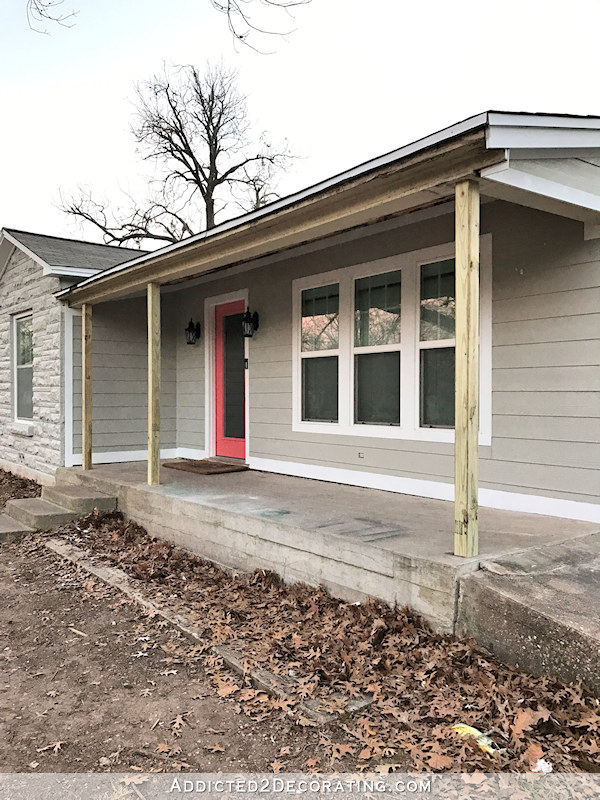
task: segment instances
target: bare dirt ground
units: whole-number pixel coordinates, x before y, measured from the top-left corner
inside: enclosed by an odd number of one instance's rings
[[[32,534],[20,543],[0,546],[0,738],[0,771],[122,771],[126,770],[241,771],[388,771],[412,769],[432,771],[531,771],[543,760],[558,772],[600,772],[600,702],[577,685],[563,685],[549,676],[536,678],[501,664],[477,649],[476,642],[436,635],[413,613],[374,602],[358,605],[338,601],[320,589],[299,585],[285,586],[271,573],[240,574],[219,568],[148,534],[118,513],[94,513],[49,532]],[[137,590],[159,605],[186,617],[202,640],[195,646],[117,591],[48,551],[42,543],[51,534],[86,550],[98,562],[119,567],[135,580]],[[288,697],[276,701],[227,670],[211,650],[214,644],[227,644],[242,652],[248,669],[258,666],[296,680]],[[302,700],[318,697],[332,712],[343,696],[373,695],[372,705],[364,711],[317,730],[299,711]],[[460,722],[489,734],[487,741],[460,736],[452,727]]]
[[[9,472],[0,469],[0,513],[4,508],[5,504],[8,499],[13,499],[35,497],[41,496],[41,486],[35,481],[20,477]]]
[[[272,771],[278,759],[290,769],[303,770],[308,759],[321,756],[317,731],[297,727],[279,710],[270,712],[268,720],[258,721],[240,713],[236,703],[220,699],[197,651],[166,624],[149,619],[136,604],[45,550],[33,536],[18,544],[3,544],[0,548],[0,583],[2,594],[0,613],[0,772],[56,772],[150,770],[213,772]]]

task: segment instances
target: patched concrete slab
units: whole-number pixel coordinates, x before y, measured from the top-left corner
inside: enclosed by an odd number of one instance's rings
[[[565,681],[582,680],[586,686],[600,696],[600,534],[593,534],[570,542],[532,549],[484,564],[482,569],[461,580],[456,632],[475,637],[481,645],[504,660],[536,674],[553,674]]]
[[[453,556],[453,503],[252,470],[235,474],[201,475],[163,469],[160,486],[147,486],[146,462],[94,466],[93,470],[62,469],[57,472],[57,483],[79,484],[118,497],[119,508],[155,536],[162,537],[219,564],[239,569],[267,568],[277,572],[286,581],[322,585],[335,595],[354,602],[374,597],[393,605],[408,605],[428,619],[437,631],[449,633],[455,630],[459,581],[479,568],[481,564],[539,546],[573,540],[597,530],[594,524],[528,514],[480,509],[480,556],[468,559]]]

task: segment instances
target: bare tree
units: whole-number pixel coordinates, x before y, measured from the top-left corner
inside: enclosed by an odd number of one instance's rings
[[[47,33],[47,30],[42,30],[37,26],[44,25],[48,22],[57,23],[66,27],[72,27],[77,12],[73,10],[65,13],[62,8],[63,0],[26,0],[26,10],[28,23],[32,30],[43,33]]]
[[[236,40],[249,44],[249,36],[253,33],[265,34],[286,35],[292,31],[276,31],[262,27],[253,16],[253,11],[260,7],[271,10],[276,9],[283,10],[290,16],[291,9],[312,2],[312,0],[210,0],[213,7],[218,11],[226,15],[229,29]]]
[[[94,225],[102,231],[105,241],[121,243],[151,239],[173,243],[202,229],[202,216],[206,229],[214,227],[216,214],[232,201],[246,210],[252,210],[274,199],[273,183],[276,173],[291,158],[286,147],[276,151],[263,135],[253,149],[245,96],[237,90],[235,73],[221,66],[209,67],[203,75],[190,65],[163,72],[137,87],[137,114],[132,130],[144,160],[153,164],[156,176],[150,183],[150,195],[141,206],[128,196],[128,206],[109,212],[106,203],[94,199],[89,190],[79,190],[78,196],[61,200],[61,208],[69,214]]]
[[[228,26],[236,40],[249,44],[249,36],[253,33],[263,34],[286,35],[292,31],[287,31],[267,29],[257,22],[254,12],[258,9],[276,10],[283,11],[290,17],[292,8],[310,3],[313,0],[210,0],[211,5],[218,11],[226,15]],[[61,8],[64,0],[26,0],[26,11],[29,24],[32,29],[46,34],[48,30],[40,30],[38,26],[51,22],[71,27],[74,19],[78,12],[74,10],[65,14]]]

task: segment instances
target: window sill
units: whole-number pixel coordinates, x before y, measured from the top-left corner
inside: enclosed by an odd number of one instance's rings
[[[33,423],[22,422],[20,421],[14,421],[9,426],[9,432],[13,434],[18,436],[29,437],[33,437],[34,433],[34,427]]]
[[[453,444],[455,440],[454,429],[442,428],[421,428],[408,430],[398,426],[388,425],[362,425],[345,426],[338,423],[296,421],[291,428],[295,432],[314,433],[330,435],[362,437],[366,438],[430,442],[435,442]],[[481,431],[479,435],[479,446],[491,446],[491,435],[486,431]]]

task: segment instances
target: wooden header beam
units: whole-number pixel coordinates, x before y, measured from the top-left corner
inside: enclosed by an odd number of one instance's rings
[[[231,229],[214,231],[188,245],[175,246],[143,258],[140,263],[107,271],[95,277],[91,283],[72,288],[64,297],[73,308],[84,302],[101,302],[125,296],[153,282],[164,284],[208,273],[218,268],[246,262],[327,237],[356,226],[369,224],[385,217],[402,214],[440,200],[439,186],[451,186],[484,168],[503,162],[506,156],[505,150],[487,150],[483,130],[417,154],[338,186],[255,220],[243,221]],[[410,199],[422,192],[424,196],[413,203]]]
[[[160,485],[160,401],[161,379],[161,327],[160,304],[160,286],[155,283],[147,283],[147,310],[148,332],[147,338],[148,348],[148,485]]]
[[[455,355],[455,508],[454,555],[472,558],[478,554],[478,448],[479,426],[479,230],[480,208],[479,188],[475,181],[465,180],[456,184],[455,201],[456,312]]]
[[[92,469],[92,339],[92,306],[86,303],[82,305],[81,313],[82,327],[82,466],[84,470]]]

